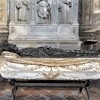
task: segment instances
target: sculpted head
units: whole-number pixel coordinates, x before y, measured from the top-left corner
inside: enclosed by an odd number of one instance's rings
[[[45,5],[49,2],[46,0],[39,0],[37,3],[37,4],[41,3],[41,5]]]
[[[28,5],[28,1],[26,0],[24,0],[22,1],[23,5]]]
[[[38,16],[43,19],[48,19],[49,16],[50,18],[50,9],[51,11],[50,6],[47,0],[40,0],[36,3],[39,5],[38,12]]]

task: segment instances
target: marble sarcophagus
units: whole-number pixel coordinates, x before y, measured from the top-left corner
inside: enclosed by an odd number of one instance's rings
[[[6,78],[7,79],[17,79],[34,80],[91,80],[100,79],[100,58],[25,58],[21,57],[18,55],[14,53],[8,52],[4,52],[3,51],[2,56],[4,59],[4,63],[2,63],[2,66],[0,72],[2,77]]]

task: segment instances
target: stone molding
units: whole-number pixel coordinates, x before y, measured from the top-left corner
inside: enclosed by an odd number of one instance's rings
[[[1,76],[7,79],[26,79],[28,80],[33,79],[52,80],[50,79],[55,80],[85,80],[92,79],[90,80],[100,79],[100,58],[22,58],[16,54],[14,53],[8,52],[4,52],[2,56],[4,59],[4,61],[0,70]]]

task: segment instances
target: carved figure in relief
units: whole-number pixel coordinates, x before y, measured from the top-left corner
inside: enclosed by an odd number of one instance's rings
[[[51,8],[49,2],[46,0],[39,0],[37,3],[37,14],[40,20],[40,23],[49,23],[49,22],[51,19]]]
[[[95,13],[100,13],[100,0],[94,0],[93,2],[94,10],[93,8],[94,12]]]
[[[18,14],[17,12],[18,15],[18,19],[17,17],[18,21],[23,21],[27,22],[28,20],[28,14],[29,6],[29,2],[26,0],[21,0],[23,1],[19,1],[16,3],[16,7],[18,10]]]
[[[60,0],[58,7],[58,12],[59,16],[58,14],[59,18],[59,23],[66,23],[64,24],[70,23],[70,12],[72,1],[70,0]]]

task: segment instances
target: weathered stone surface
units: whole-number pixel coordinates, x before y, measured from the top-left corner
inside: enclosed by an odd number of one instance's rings
[[[96,14],[100,13],[100,0],[93,0],[93,13],[98,13]]]
[[[12,43],[17,45],[17,47],[23,47],[21,48],[28,47],[33,47],[48,46],[60,48],[76,49],[80,49],[81,42],[79,40],[78,29],[79,31],[78,16],[78,0],[71,0],[67,1],[63,0],[26,0],[25,2],[26,4],[22,3],[25,1],[23,0],[10,0],[10,15],[9,32],[9,40],[8,38],[9,43]],[[44,5],[44,9],[43,7]],[[22,7],[19,7],[20,6]]]
[[[93,39],[98,40],[100,40],[100,38],[99,34],[96,33],[99,33],[100,27],[99,28],[100,24],[100,0],[80,0],[80,10],[79,14],[80,20],[80,39],[84,41],[87,40]]]
[[[2,67],[0,68],[1,72],[0,72],[2,77],[8,79],[16,79],[35,80],[39,79],[42,80],[93,80],[100,79],[100,58],[29,58],[23,58],[16,54],[17,53],[3,52],[2,55],[3,59],[4,57],[5,62],[1,65]]]
[[[0,25],[7,25],[7,0],[2,0],[4,1],[0,0]]]
[[[1,43],[7,40],[8,31],[7,24],[7,0],[0,0],[0,43]]]

